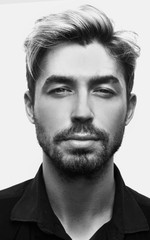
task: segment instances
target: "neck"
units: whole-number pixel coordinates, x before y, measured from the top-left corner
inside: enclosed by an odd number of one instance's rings
[[[72,232],[72,237],[74,232],[81,232],[78,228],[82,226],[82,230],[84,229],[83,225],[85,226],[85,230],[87,233],[87,227],[91,228],[91,235],[100,227],[105,223],[111,219],[114,198],[115,188],[114,179],[113,164],[113,160],[111,159],[104,173],[100,176],[91,181],[87,179],[81,178],[70,181],[66,181],[62,179],[58,172],[53,165],[46,155],[44,155],[43,164],[43,174],[47,192],[50,203],[55,213],[68,233]],[[82,239],[78,235],[76,239]],[[93,223],[93,228],[92,226],[91,222]],[[90,232],[88,236],[90,236]]]

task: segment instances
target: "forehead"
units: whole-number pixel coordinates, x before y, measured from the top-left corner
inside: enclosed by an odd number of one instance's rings
[[[113,57],[109,54],[107,48],[106,50],[104,46],[97,42],[90,43],[92,44],[84,46],[77,44],[62,44],[48,51],[41,64],[41,74],[39,78],[42,81],[52,75],[72,76],[77,79],[83,80],[92,78],[94,76],[99,76],[112,75],[118,78],[121,82],[124,81],[123,73],[122,69]]]

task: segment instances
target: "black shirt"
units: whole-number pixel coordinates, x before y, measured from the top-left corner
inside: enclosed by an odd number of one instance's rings
[[[65,231],[59,220],[54,213],[50,205],[46,191],[42,173],[42,166],[41,166],[35,178],[7,189],[0,192],[0,240],[59,240],[63,239],[68,240],[72,240]],[[112,219],[101,227],[92,237],[90,240],[131,240],[143,240],[150,239],[150,231],[149,227],[150,223],[150,199],[149,199],[125,186],[125,185],[119,171],[115,165],[115,175],[116,191]]]

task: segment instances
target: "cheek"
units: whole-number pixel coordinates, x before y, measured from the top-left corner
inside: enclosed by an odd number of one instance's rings
[[[44,100],[41,100],[36,102],[34,109],[35,116],[40,124],[44,127],[46,131],[51,133],[51,135],[53,135],[57,132],[64,129],[68,128],[70,123],[69,122],[69,111],[68,107],[61,104],[62,103],[57,104],[53,101],[49,102]]]
[[[95,125],[99,126],[98,127],[103,129],[111,135],[114,135],[117,131],[120,126],[125,125],[126,113],[127,112],[126,103],[121,101],[116,101],[116,103],[103,104],[99,109],[97,112],[96,116],[96,120]]]

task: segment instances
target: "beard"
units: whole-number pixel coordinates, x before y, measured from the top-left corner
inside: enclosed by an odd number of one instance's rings
[[[37,119],[35,118],[36,133],[39,144],[48,158],[53,167],[58,171],[60,175],[68,179],[73,179],[83,177],[90,180],[102,174],[106,170],[108,165],[114,154],[119,148],[121,145],[124,133],[125,125],[123,124],[119,127],[117,132],[111,141],[108,133],[95,127],[90,123],[83,123],[77,122],[73,124],[73,126],[68,129],[63,130],[59,132],[57,132],[53,138],[50,135],[43,126],[39,123]],[[96,145],[88,148],[66,148],[62,147],[64,142],[66,143],[69,138],[75,134],[82,134],[80,133],[94,136],[97,140]]]

